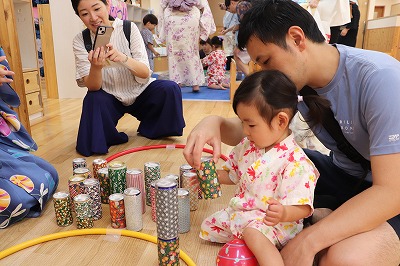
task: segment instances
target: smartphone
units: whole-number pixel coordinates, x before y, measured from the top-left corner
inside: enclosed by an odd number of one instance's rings
[[[104,46],[105,47],[110,41],[111,35],[114,29],[110,26],[99,26],[97,29],[93,46],[93,50],[97,49],[96,48]]]

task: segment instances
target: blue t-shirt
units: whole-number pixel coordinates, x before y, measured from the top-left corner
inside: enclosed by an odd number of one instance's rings
[[[369,160],[371,155],[378,155],[400,153],[400,124],[397,116],[400,112],[400,62],[390,56],[383,53],[349,47],[342,45],[336,45],[340,55],[339,65],[336,74],[328,85],[317,90],[318,94],[331,102],[331,108],[342,129],[343,134],[352,146],[364,157]],[[351,175],[361,176],[363,171],[360,165],[351,161],[336,147],[336,143],[325,130],[317,128],[313,131],[316,136],[325,146],[333,151],[333,162]],[[304,115],[307,111],[307,107],[303,101],[298,106],[300,112]],[[371,180],[370,173],[366,180]]]

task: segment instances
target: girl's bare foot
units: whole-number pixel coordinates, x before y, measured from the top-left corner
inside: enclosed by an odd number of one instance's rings
[[[220,84],[218,85],[221,90],[226,90],[227,88],[223,86],[225,85],[222,84]]]
[[[199,85],[196,85],[192,86],[192,92],[199,92],[200,90]]]

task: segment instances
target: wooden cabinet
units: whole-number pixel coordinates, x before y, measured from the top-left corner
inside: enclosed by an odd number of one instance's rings
[[[168,71],[168,57],[166,56],[162,56],[160,57],[154,58],[154,72],[164,72]]]
[[[43,116],[43,105],[39,75],[38,59],[37,54],[35,29],[33,19],[32,2],[25,0],[13,0],[17,32],[20,50],[24,84],[25,90],[25,94],[30,122],[36,118]]]
[[[23,75],[25,88],[25,92],[29,116],[31,120],[38,117],[43,116],[43,105],[40,84],[39,74],[38,70],[34,69],[23,69]]]

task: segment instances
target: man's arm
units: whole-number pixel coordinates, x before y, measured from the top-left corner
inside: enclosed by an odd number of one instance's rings
[[[400,206],[400,193],[398,193],[400,186],[400,178],[397,165],[400,165],[400,153],[385,155],[371,156],[371,161],[373,181],[372,187],[353,197],[321,221],[305,229],[300,233],[285,246],[281,253],[284,259],[286,265],[311,265],[314,257],[316,253],[341,241],[346,241],[353,236],[373,229],[384,223],[389,219],[399,214]]]
[[[221,141],[229,145],[233,146],[239,143],[244,136],[240,120],[237,117],[233,118],[225,118],[218,116],[209,116],[200,121],[191,132],[188,137],[185,148],[183,152],[185,158],[189,164],[197,169],[200,167],[202,153],[203,147],[207,144],[213,147],[214,152],[213,157],[215,162],[219,159],[221,152]]]

